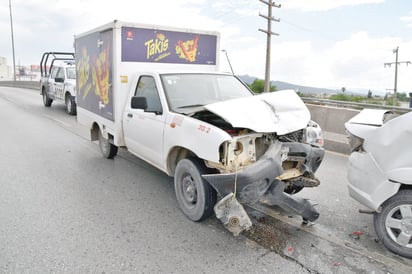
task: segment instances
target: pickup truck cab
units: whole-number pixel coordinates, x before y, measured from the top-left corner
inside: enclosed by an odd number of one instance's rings
[[[77,121],[89,129],[91,141],[98,141],[103,157],[114,158],[120,146],[174,178],[175,195],[182,211],[191,221],[200,221],[214,214],[236,235],[253,225],[242,205],[260,202],[280,206],[302,216],[304,220],[315,221],[319,215],[310,202],[292,195],[305,187],[319,186],[319,181],[314,175],[324,157],[323,141],[320,127],[310,119],[310,114],[304,103],[293,90],[288,90],[256,95],[237,76],[217,71],[219,35],[214,32],[191,31],[156,27],[116,21],[75,37],[76,60],[78,96]]]
[[[46,107],[50,107],[54,101],[66,104],[66,112],[71,115],[76,115],[76,72],[73,53],[48,52],[43,54],[41,62],[41,73],[40,88],[43,102]],[[50,65],[47,61],[51,61]]]

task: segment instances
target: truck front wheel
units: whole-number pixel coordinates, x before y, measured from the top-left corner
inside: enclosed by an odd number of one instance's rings
[[[115,157],[117,153],[118,149],[118,147],[112,144],[109,139],[105,138],[102,133],[100,129],[99,131],[99,146],[102,154],[104,158],[111,159]]]
[[[184,214],[192,221],[200,221],[212,215],[213,213],[213,208],[216,203],[216,199],[217,199],[215,190],[200,176],[205,173],[206,168],[202,162],[194,158],[187,158],[179,161],[175,171],[174,180],[174,184],[176,196],[179,205]]]
[[[69,94],[67,94],[65,98],[66,110],[69,115],[75,115],[76,113],[76,105],[74,97]]]
[[[53,100],[51,99],[47,96],[47,93],[43,88],[42,95],[44,106],[49,107],[51,106]]]

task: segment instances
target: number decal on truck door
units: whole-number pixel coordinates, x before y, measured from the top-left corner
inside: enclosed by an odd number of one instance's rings
[[[210,127],[207,127],[203,125],[199,125],[198,130],[200,130],[200,131],[205,133],[209,133],[211,129]]]

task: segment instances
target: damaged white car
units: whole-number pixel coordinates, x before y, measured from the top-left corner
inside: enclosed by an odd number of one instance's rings
[[[381,242],[392,252],[408,258],[412,258],[412,159],[411,155],[412,143],[412,130],[410,126],[412,122],[412,112],[396,117],[390,112],[386,110],[377,110],[365,109],[345,124],[346,129],[349,135],[349,141],[352,151],[349,160],[348,170],[349,192],[350,196],[369,209],[360,211],[374,214],[374,225],[376,233]]]

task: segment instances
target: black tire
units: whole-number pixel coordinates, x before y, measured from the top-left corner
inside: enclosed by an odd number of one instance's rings
[[[187,158],[179,161],[175,171],[174,180],[174,184],[177,201],[183,213],[191,220],[196,222],[201,221],[212,215],[214,206],[216,204],[217,198],[216,191],[203,179],[201,175],[206,173],[206,168],[200,160],[193,158]]]
[[[381,212],[374,215],[374,225],[377,236],[386,248],[395,253],[404,257],[412,259],[412,190],[401,190],[394,196],[383,203]]]
[[[47,93],[43,88],[42,93],[42,95],[43,103],[45,107],[50,107],[53,101],[53,100],[48,97]]]
[[[65,97],[66,110],[69,115],[75,115],[76,113],[76,105],[74,97],[69,94],[68,93]]]
[[[299,193],[299,192],[305,187],[301,186],[292,185],[292,186],[285,188],[284,192],[291,195]]]
[[[109,139],[104,138],[101,132],[101,130],[99,130],[99,144],[100,150],[104,158],[110,159],[114,158],[117,154],[118,150],[118,147],[112,144]]]

